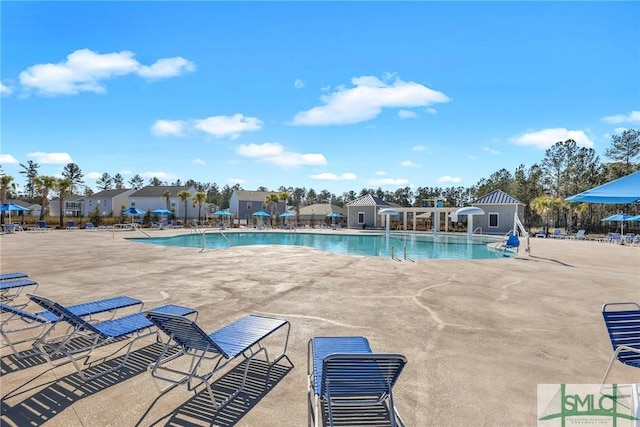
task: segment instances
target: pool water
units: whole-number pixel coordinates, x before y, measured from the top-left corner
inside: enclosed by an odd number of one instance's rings
[[[472,243],[467,243],[466,235],[454,235],[404,234],[392,233],[388,236],[384,234],[337,234],[296,232],[253,232],[232,232],[224,233],[214,232],[202,234],[198,233],[186,234],[168,237],[135,238],[127,239],[139,242],[166,246],[214,249],[222,249],[235,246],[266,245],[305,246],[333,253],[383,257],[391,257],[392,247],[396,258],[403,259],[405,255],[411,259],[486,259],[500,257],[495,251],[487,247],[488,243],[496,242],[497,239],[474,237]]]

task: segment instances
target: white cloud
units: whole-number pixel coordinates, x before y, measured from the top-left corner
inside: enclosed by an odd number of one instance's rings
[[[491,154],[497,155],[501,153],[499,151],[489,147],[485,146],[486,147],[482,147],[482,151],[487,152]]]
[[[164,172],[155,172],[147,171],[149,172],[145,172],[138,174],[143,178],[148,179],[157,178],[162,181],[163,181],[175,179],[178,177],[176,175]]]
[[[300,89],[305,87],[306,86],[306,82],[305,81],[300,79],[296,79],[294,83],[294,87],[297,89]]]
[[[323,165],[328,164],[323,154],[313,153],[304,154],[286,151],[284,146],[278,143],[252,144],[246,145],[241,145],[236,148],[236,153],[241,156],[246,157],[255,158],[259,160],[280,166],[284,168],[293,168],[303,166],[308,166]]]
[[[0,165],[13,164],[19,164],[19,161],[9,154],[0,154]]]
[[[207,164],[204,160],[197,158],[193,160],[192,163],[197,165],[206,166]]]
[[[437,110],[433,108],[426,108],[425,111],[430,114],[434,115],[437,114]]]
[[[277,143],[272,143],[256,144],[252,143],[247,145],[240,145],[236,150],[237,154],[246,157],[270,157],[279,155],[284,152],[284,148],[281,144]]]
[[[580,130],[576,130],[572,131],[565,128],[552,128],[526,133],[512,137],[510,141],[517,145],[530,145],[542,150],[546,150],[558,142],[562,142],[571,139],[576,140],[577,145],[592,148],[594,144],[584,132]]]
[[[346,173],[339,175],[332,173],[325,172],[327,173],[322,173],[309,176],[313,179],[320,180],[337,181],[350,180],[354,180],[357,178],[355,174],[351,173]]]
[[[399,179],[384,178],[386,179],[374,180],[369,181],[369,185],[386,186],[405,186],[410,182],[406,179],[398,178]]]
[[[228,178],[226,181],[233,184],[243,184],[247,181],[245,179],[241,178]]]
[[[27,157],[33,159],[36,163],[45,164],[66,164],[74,162],[71,157],[68,153],[52,153],[38,152],[29,153]]]
[[[102,177],[102,173],[98,172],[90,172],[84,176],[87,177],[85,178],[96,180],[101,178]]]
[[[194,70],[196,66],[191,62],[180,57],[164,58],[149,66],[142,65],[134,59],[135,53],[126,50],[119,52],[102,54],[86,49],[81,49],[73,52],[67,56],[66,60],[55,64],[51,63],[37,64],[30,67],[20,73],[19,78],[21,84],[27,90],[33,90],[42,95],[54,96],[59,95],[73,95],[83,92],[103,93],[107,91],[102,81],[129,74],[137,74],[145,78],[152,79],[171,77]]]
[[[8,96],[12,94],[13,92],[13,88],[0,82],[0,96]]]
[[[399,111],[398,112],[398,117],[401,119],[408,119],[417,118],[418,116],[416,113],[410,110],[401,110]]]
[[[371,120],[380,114],[383,108],[401,108],[427,106],[431,104],[448,102],[450,99],[443,93],[414,82],[406,82],[396,78],[393,82],[383,81],[373,76],[354,77],[351,82],[355,86],[351,88],[337,87],[334,92],[324,95],[320,98],[324,105],[300,112],[294,118],[291,124],[296,125],[340,125],[353,124]]]
[[[243,132],[256,131],[261,129],[263,122],[255,117],[247,117],[241,114],[236,114],[232,116],[214,116],[204,119],[197,119],[192,121],[194,128],[218,137],[222,137],[226,136],[235,139]]]
[[[158,79],[175,77],[186,72],[193,72],[196,68],[194,63],[181,57],[175,57],[171,58],[166,58],[160,59],[150,66],[146,66],[140,65],[136,73],[147,79]]]
[[[374,175],[379,176],[386,176],[387,174],[387,172],[385,171],[378,171],[374,172]]]
[[[178,120],[157,120],[151,127],[151,131],[154,135],[159,137],[170,136],[175,136],[180,137],[185,136],[188,126],[186,122]]]
[[[425,151],[427,150],[427,146],[423,145],[415,145],[417,146],[413,146],[412,149],[414,151]]]
[[[133,173],[132,171],[128,170],[123,170],[119,172],[120,174],[124,176],[128,175],[132,175]]]
[[[409,160],[405,160],[407,161],[403,161],[399,164],[403,167],[412,168],[418,167],[422,167],[421,166],[420,164],[417,164]]]
[[[627,123],[640,123],[640,111],[632,111],[628,114],[622,114],[604,117],[603,120],[608,123],[612,124]]]
[[[462,179],[458,177],[453,177],[446,175],[447,176],[443,176],[437,179],[438,182],[445,183],[458,183],[462,182]]]

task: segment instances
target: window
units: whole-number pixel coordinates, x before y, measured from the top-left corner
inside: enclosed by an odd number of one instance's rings
[[[248,211],[252,210],[252,204],[251,202],[247,202],[247,210],[250,210]]]
[[[365,216],[364,212],[359,212],[358,215],[358,224],[363,224],[364,222]]]
[[[489,222],[488,227],[493,228],[497,228],[499,223],[498,220],[499,214],[497,213],[489,213]]]

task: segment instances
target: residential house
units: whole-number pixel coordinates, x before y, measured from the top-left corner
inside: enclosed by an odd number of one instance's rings
[[[82,217],[84,213],[84,195],[67,194],[64,198],[63,204],[64,216],[67,217]],[[49,216],[58,217],[60,216],[61,209],[60,202],[60,197],[55,197],[49,203]]]
[[[486,215],[474,215],[473,224],[474,228],[481,228],[483,234],[504,235],[509,231],[514,229],[514,218],[516,213],[521,222],[523,221],[525,204],[506,193],[501,190],[497,189],[477,199],[470,203],[471,206],[478,207],[484,211]]]
[[[341,218],[335,218],[333,222],[334,224],[342,223],[346,224],[347,217],[345,209],[341,207],[327,203],[322,203],[318,204],[314,204],[306,206],[302,206],[298,209],[297,218],[298,223],[302,225],[308,225],[331,224],[332,222],[328,215],[333,212],[335,212],[344,216]],[[292,213],[296,214],[294,209]]]
[[[278,194],[278,192],[237,190],[233,190],[230,200],[229,210],[233,215],[233,219],[238,219],[247,224],[251,224],[253,214],[259,211],[265,211],[273,218],[285,212],[286,206],[286,201],[279,201],[276,203],[266,203],[267,197],[272,194]]]
[[[84,217],[88,217],[94,213],[97,207],[98,212],[104,217],[115,216],[119,215],[123,207],[128,207],[129,203],[128,196],[136,191],[135,189],[113,189],[109,190],[103,190],[88,196],[84,196]]]
[[[166,199],[163,195],[166,191],[170,192],[168,209],[173,211],[177,220],[192,220],[200,218],[207,218],[209,211],[209,204],[205,203],[200,208],[193,200],[196,193],[195,187],[191,186],[147,186],[129,195],[127,207],[134,207],[146,211],[151,211],[163,208],[167,209],[167,203]],[[186,205],[178,195],[181,191],[188,191],[192,195],[186,200]]]

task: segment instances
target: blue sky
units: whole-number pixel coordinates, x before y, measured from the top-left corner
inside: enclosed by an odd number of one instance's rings
[[[610,146],[612,134],[640,126],[640,2],[76,2],[2,2],[1,7],[1,162],[3,171],[24,184],[18,163],[38,162],[40,175],[58,175],[69,161],[79,165],[90,188],[102,173],[123,175],[126,183],[134,174],[170,182],[191,179],[223,185],[240,183],[244,189],[297,187],[341,193],[370,187],[393,191],[400,187],[471,186],[503,167],[510,171],[542,161],[545,149],[570,137],[601,154]]]

